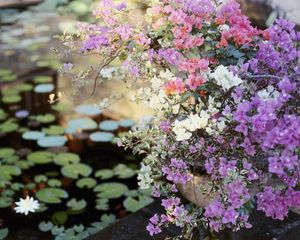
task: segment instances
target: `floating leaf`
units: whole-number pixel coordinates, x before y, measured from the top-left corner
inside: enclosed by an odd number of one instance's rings
[[[53,160],[55,156],[55,154],[50,152],[44,151],[38,151],[36,152],[30,153],[27,157],[28,160],[34,163],[39,164],[44,164],[51,163]]]
[[[21,160],[16,162],[15,161],[15,165],[19,167],[20,169],[24,170],[29,169],[32,165],[33,167],[34,163],[29,161]]]
[[[43,115],[38,115],[35,117],[36,121],[40,122],[41,123],[50,123],[54,121],[55,121],[56,117],[52,114],[48,114],[50,113]]]
[[[136,173],[137,172],[130,168],[129,168],[124,164],[118,164],[113,170],[118,177],[122,179],[124,179],[133,177]]]
[[[112,199],[121,197],[123,195],[129,190],[127,186],[121,183],[103,183],[94,188],[95,193],[96,192],[100,192],[97,195],[97,197],[104,198]]]
[[[24,189],[24,184],[20,183],[14,183],[11,185],[11,189],[15,190],[13,191],[18,191],[22,189],[23,187]]]
[[[108,131],[114,131],[118,129],[119,125],[120,124],[116,121],[110,120],[104,120],[106,121],[102,121],[99,125],[99,127],[101,130]]]
[[[91,167],[85,164],[77,163],[74,164],[66,165],[62,167],[61,172],[64,176],[75,179],[78,179],[80,175],[85,177],[89,176],[92,172],[92,171]]]
[[[42,130],[45,134],[50,135],[60,135],[64,134],[65,130],[64,128],[58,125],[52,125],[48,128],[43,128]]]
[[[79,113],[91,116],[97,115],[101,113],[102,111],[101,112],[100,108],[95,105],[81,105],[77,107],[76,106],[75,110],[78,114]]]
[[[17,103],[21,101],[22,99],[20,95],[4,95],[2,98],[2,102],[8,104]]]
[[[95,179],[91,178],[81,178],[83,179],[79,179],[76,183],[76,186],[79,188],[88,188],[88,189],[92,188],[96,186],[97,182]]]
[[[41,213],[42,212],[46,212],[44,211],[48,210],[48,206],[45,204],[41,202],[40,203],[39,207],[36,211],[36,212]]]
[[[51,108],[56,111],[61,112],[65,112],[70,111],[72,107],[71,106],[71,105],[64,103],[60,102],[54,105],[51,105]]]
[[[113,177],[114,176],[114,172],[110,169],[101,169],[103,170],[99,170],[95,173],[95,177],[105,180]]]
[[[60,187],[62,184],[60,180],[56,179],[51,179],[47,181],[47,184],[51,187]]]
[[[54,224],[58,225],[62,225],[66,222],[68,218],[68,214],[66,212],[62,211],[58,211],[54,213],[53,212],[51,219]]]
[[[95,132],[91,134],[89,138],[93,141],[96,142],[111,142],[113,139],[114,135],[112,133],[104,132]]]
[[[26,131],[28,132],[24,132],[22,135],[22,138],[26,140],[37,140],[45,136],[46,135],[42,132],[38,131]]]
[[[125,120],[120,120],[119,123],[120,126],[125,128],[129,128],[133,126],[135,123],[133,120],[129,119],[123,119]]]
[[[84,118],[80,119],[75,119],[68,121],[68,127],[67,132],[70,133],[74,133],[79,130],[90,130],[95,129],[97,128],[97,124],[94,120],[87,118]]]
[[[83,209],[87,206],[87,202],[84,199],[80,200],[76,200],[74,197],[73,199],[69,200],[66,205],[73,211],[79,211]]]
[[[84,225],[80,224],[81,225],[75,225],[73,226],[73,230],[78,233],[79,233],[83,232],[85,228]]]
[[[129,211],[132,212],[134,212],[148,205],[153,202],[153,200],[152,198],[147,196],[141,196],[143,195],[139,196],[139,200],[137,200],[131,197],[127,197],[123,202],[124,207]]]
[[[35,85],[34,92],[39,93],[49,93],[53,91],[54,89],[54,85],[51,83],[47,83],[43,84],[40,84],[36,86]]]
[[[64,146],[67,141],[67,139],[63,136],[47,136],[38,139],[37,144],[42,147],[59,147]]]
[[[50,76],[36,76],[33,78],[33,82],[36,83],[47,83],[52,82],[52,77]]]
[[[36,196],[40,201],[51,204],[52,203],[61,203],[61,199],[64,198],[68,198],[68,194],[65,190],[57,188],[46,188],[39,190],[36,194]]]
[[[98,210],[100,210],[104,211],[109,210],[109,206],[108,204],[109,200],[104,198],[100,198],[102,199],[96,199],[96,204],[95,208]]]
[[[4,239],[8,236],[9,230],[8,232],[8,228],[1,228],[0,231],[0,239]]]
[[[10,157],[14,155],[15,154],[15,150],[11,148],[0,148],[0,159],[5,159]]]
[[[0,208],[4,208],[9,207],[13,204],[13,199],[10,197],[0,197]]]
[[[7,197],[11,197],[16,193],[11,189],[6,189],[2,191],[1,194],[2,196]]]
[[[15,166],[4,165],[0,165],[0,179],[5,180],[11,180],[12,178],[12,176],[17,176],[21,174],[21,171],[19,167]]]
[[[51,230],[53,226],[53,223],[50,221],[47,222],[43,221],[39,223],[38,228],[43,232],[47,232]]]
[[[113,214],[103,214],[100,219],[102,222],[110,224],[116,221],[116,216]]]
[[[54,162],[58,165],[64,166],[65,165],[74,163],[78,163],[80,162],[80,158],[79,155],[72,153],[62,153],[58,154],[54,159]]]
[[[1,124],[0,125],[0,132],[5,133],[13,132],[17,130],[19,126],[18,125],[15,121],[15,119],[8,119],[8,120]]]
[[[33,88],[32,84],[26,83],[20,83],[16,85],[15,88],[16,90],[20,92],[31,91]]]
[[[2,109],[0,109],[0,121],[6,119],[7,115],[7,113]]]
[[[27,183],[24,187],[26,189],[32,190],[36,188],[36,184],[32,182],[31,183]]]
[[[42,175],[37,175],[34,177],[34,181],[37,183],[39,183],[46,182],[48,178],[46,177],[48,176]]]
[[[65,228],[63,227],[54,226],[53,228],[52,226],[51,233],[52,235],[56,236],[62,234],[64,232]]]

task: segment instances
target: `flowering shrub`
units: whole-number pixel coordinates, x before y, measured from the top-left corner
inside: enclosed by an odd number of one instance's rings
[[[156,214],[151,218],[147,229],[151,235],[160,233],[162,226],[174,224],[183,228],[186,237],[191,233],[191,229],[198,225],[208,226],[214,231],[219,231],[225,228],[236,230],[252,227],[248,220],[251,210],[255,207],[274,219],[283,219],[292,207],[300,207],[299,179],[300,175],[299,158],[300,135],[299,88],[299,47],[300,33],[294,30],[294,24],[282,19],[277,21],[272,27],[263,31],[252,27],[247,17],[242,14],[238,4],[234,1],[192,0],[151,0],[143,22],[135,25],[129,22],[130,8],[124,3],[117,4],[110,0],[103,0],[94,12],[97,22],[93,24],[79,24],[77,35],[61,35],[61,40],[72,50],[83,55],[98,54],[99,66],[80,71],[75,67],[61,69],[62,73],[74,74],[74,80],[81,83],[96,75],[95,84],[102,75],[102,79],[118,78],[127,83],[128,91],[132,99],[152,109],[153,117],[137,125],[122,141],[123,146],[133,149],[135,153],[145,155],[138,179],[141,188],[153,188],[153,196],[162,198],[162,205],[166,210],[165,214]],[[211,189],[209,193],[200,186],[195,186],[205,194],[216,197],[202,210],[196,204],[184,205],[180,197],[180,186],[192,181],[194,176],[209,175]]]

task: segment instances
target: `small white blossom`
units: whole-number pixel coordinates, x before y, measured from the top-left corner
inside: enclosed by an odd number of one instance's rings
[[[27,215],[28,215],[29,212],[35,212],[35,210],[39,209],[40,204],[39,203],[36,199],[35,201],[34,198],[28,196],[24,199],[20,198],[20,201],[15,203],[17,206],[14,208],[17,213],[21,213]]]
[[[232,87],[240,85],[243,81],[239,78],[240,77],[234,76],[234,74],[227,69],[228,68],[220,64],[211,75],[216,81],[218,85],[222,86],[223,90],[227,91],[228,90]]]
[[[270,99],[274,99],[278,98],[280,94],[279,93],[273,86],[268,86],[268,88],[266,89],[264,89],[258,92],[257,95],[262,99],[260,100],[266,101]]]
[[[141,165],[142,165],[137,178],[138,180],[138,185],[139,185],[141,189],[147,189],[151,187],[151,182],[152,184],[153,180],[151,177],[151,167],[147,165],[147,166],[142,163]]]
[[[113,74],[116,70],[114,67],[110,67],[108,68],[103,68],[100,72],[100,73],[103,78],[108,78],[106,79],[112,78]]]

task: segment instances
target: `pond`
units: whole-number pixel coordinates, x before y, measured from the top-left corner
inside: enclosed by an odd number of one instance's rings
[[[20,80],[10,69],[0,69],[0,78],[3,84],[1,88],[0,105],[0,217],[1,224],[0,239],[4,237],[8,232],[8,239],[53,239],[53,235],[58,239],[81,239],[102,229],[118,219],[147,205],[153,201],[149,191],[138,190],[136,175],[140,160],[135,157],[130,153],[117,146],[117,137],[123,134],[134,125],[134,121],[130,119],[115,120],[110,118],[101,112],[95,105],[83,104],[78,106],[74,109],[62,102],[48,103],[49,94],[57,91],[57,80],[55,71],[47,70],[41,70]],[[15,201],[28,195],[38,199],[41,205],[37,212],[26,216],[14,212]],[[78,116],[67,118],[65,116]]]

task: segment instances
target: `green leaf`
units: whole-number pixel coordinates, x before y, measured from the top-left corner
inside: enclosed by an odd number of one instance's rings
[[[91,134],[89,138],[94,142],[111,142],[113,140],[114,136],[112,133],[106,132],[95,132]]]
[[[80,175],[81,176],[87,177],[88,176],[92,173],[92,171],[91,167],[85,164],[77,163],[74,164],[66,165],[61,168],[61,173],[65,176],[74,179],[78,179]]]
[[[116,174],[120,179],[124,179],[134,177],[132,176],[136,175],[136,171],[132,170],[134,169],[129,168],[124,164],[119,164],[112,170],[115,172],[115,176]]]
[[[1,124],[0,125],[0,132],[5,133],[13,132],[17,130],[19,126],[15,121],[17,120],[13,119],[8,119],[8,120]]]
[[[36,83],[47,83],[52,82],[52,77],[50,76],[37,76],[33,78],[33,82]]]
[[[13,199],[10,197],[0,197],[0,208],[5,208],[10,207],[13,203]]]
[[[87,202],[83,199],[81,200],[77,200],[74,198],[72,198],[72,199],[68,201],[66,205],[73,211],[79,211],[83,209],[87,206]]]
[[[127,197],[123,202],[124,207],[129,211],[132,212],[134,212],[148,205],[152,202],[153,202],[153,198],[146,196],[139,196],[139,200],[137,200],[131,197]]]
[[[80,224],[81,225],[75,225],[73,226],[73,230],[78,233],[79,233],[83,232],[85,228],[84,225]]]
[[[52,222],[56,225],[63,225],[68,219],[68,214],[66,212],[62,211],[58,211],[54,213],[53,213],[51,218]]]
[[[53,223],[50,221],[47,222],[43,221],[39,223],[38,228],[43,232],[47,232],[51,230],[53,226]]]
[[[11,185],[11,189],[13,189],[15,191],[20,191],[23,187],[24,189],[24,184],[22,183],[18,183],[16,182]]]
[[[112,199],[121,197],[123,195],[129,190],[127,186],[121,183],[103,183],[94,188],[95,193],[96,192],[100,192],[97,195],[97,197],[104,198]]]
[[[55,121],[56,117],[52,114],[48,114],[50,113],[43,115],[37,115],[35,118],[38,122],[43,123],[50,123],[54,121]]]
[[[49,179],[47,183],[50,187],[60,187],[62,184],[60,180],[56,179]]]
[[[43,128],[42,130],[45,134],[50,135],[60,135],[64,134],[65,131],[64,128],[58,125],[52,125],[48,128]]]
[[[2,102],[7,104],[11,104],[20,102],[22,99],[20,95],[4,95],[2,98]]]
[[[27,131],[28,132],[24,132],[22,135],[22,138],[26,140],[38,140],[38,139],[43,137],[46,135],[42,132],[38,131]]]
[[[39,190],[36,194],[36,196],[40,201],[51,204],[52,203],[61,203],[61,199],[64,198],[68,198],[68,194],[65,190],[57,188],[46,188]]]
[[[79,188],[86,188],[90,189],[96,186],[97,182],[95,179],[91,178],[81,178],[83,179],[79,179],[76,183],[76,186]]]
[[[14,155],[15,154],[15,150],[11,148],[0,148],[0,159],[3,159],[8,158]]]
[[[0,109],[0,121],[6,119],[7,115],[7,113],[2,109]]]
[[[9,231],[8,228],[1,228],[0,231],[0,239],[5,239],[8,235]]]
[[[46,182],[48,178],[46,177],[48,176],[42,175],[37,175],[34,177],[34,181],[37,183],[39,183]]]
[[[72,153],[61,153],[56,156],[55,155],[54,161],[56,164],[62,166],[74,163],[78,163],[80,162],[80,158],[79,155]]]
[[[94,207],[98,210],[100,210],[104,211],[109,210],[109,206],[108,204],[109,200],[107,199],[102,198],[100,199],[96,199],[96,207]]]
[[[21,174],[21,171],[19,167],[15,166],[4,165],[0,165],[0,179],[3,180],[11,180],[12,178],[12,176],[17,176]]]
[[[36,164],[45,164],[53,162],[53,158],[55,157],[55,154],[50,152],[44,151],[38,151],[36,152],[31,153],[27,156],[27,160],[32,162]]]
[[[31,91],[33,88],[32,84],[26,83],[18,83],[15,87],[16,90],[20,92]]]
[[[116,221],[116,216],[113,214],[103,214],[100,219],[101,219],[102,222],[110,224]]]
[[[51,109],[52,109],[59,112],[66,112],[70,111],[72,107],[70,107],[72,106],[64,103],[58,102],[60,103],[54,104],[56,105],[51,105]]]
[[[64,227],[53,226],[51,230],[51,234],[55,236],[59,235],[63,233],[65,229]]]
[[[114,172],[110,169],[101,169],[103,170],[99,170],[95,173],[95,177],[105,180],[113,177],[114,176]]]

